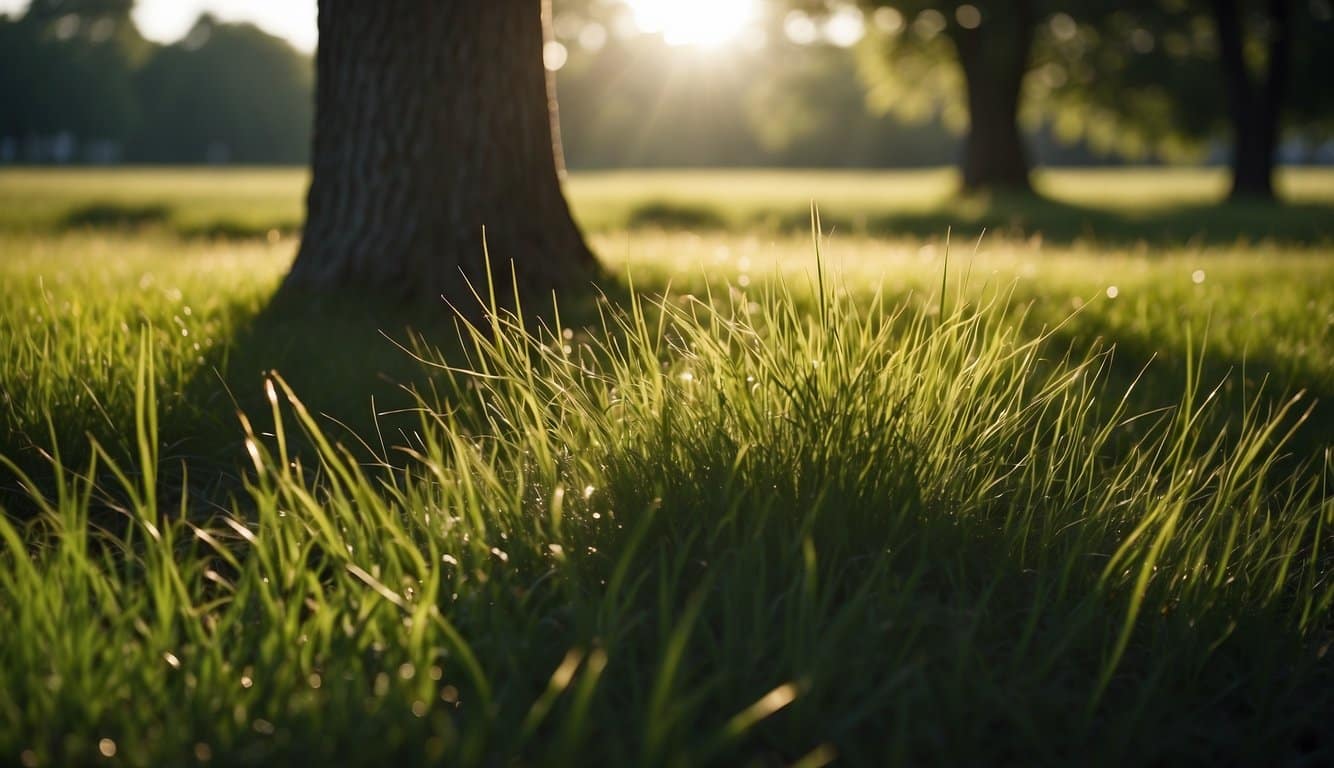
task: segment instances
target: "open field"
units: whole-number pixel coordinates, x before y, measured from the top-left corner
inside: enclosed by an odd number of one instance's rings
[[[268,306],[294,251],[302,176],[294,171],[160,172],[0,173],[0,627],[0,764],[591,764],[1137,763],[1321,764],[1334,759],[1334,443],[1334,173],[1304,170],[1284,178],[1294,207],[1209,206],[1221,179],[1203,172],[1066,172],[1041,179],[1058,203],[949,201],[947,173],[617,173],[575,176],[573,202],[614,282],[543,314],[553,334],[513,318],[461,329],[444,308]],[[827,226],[818,253],[798,222],[814,197]]]
[[[1329,242],[1334,211],[1334,169],[1287,169],[1278,184],[1289,206],[1217,205],[1227,187],[1222,170],[1060,170],[1041,171],[1035,181],[1048,201],[958,201],[952,194],[956,181],[952,171],[627,171],[574,173],[568,186],[576,215],[589,232],[603,232],[650,226],[778,233],[806,232],[810,202],[818,202],[830,227],[851,235],[938,237],[948,226],[991,230],[1020,237],[1040,234],[1048,240],[1132,243],[1222,244],[1273,239],[1289,243]],[[306,173],[297,169],[218,170],[165,168],[134,170],[0,170],[0,230],[49,232],[92,227],[157,228],[188,236],[256,236],[297,232],[302,221]]]

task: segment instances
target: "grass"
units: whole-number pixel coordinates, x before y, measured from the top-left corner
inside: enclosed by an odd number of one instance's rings
[[[950,226],[982,228],[1016,237],[1042,236],[1047,242],[1128,245],[1234,244],[1238,241],[1274,240],[1287,244],[1329,243],[1334,204],[1334,170],[1294,167],[1281,172],[1278,186],[1288,205],[1217,204],[1228,188],[1222,169],[1131,170],[1059,169],[1039,171],[1035,183],[1046,199],[956,199],[956,176],[950,171],[667,171],[575,172],[568,185],[572,203],[584,228],[598,234],[651,225],[670,230],[744,231],[771,234],[805,234],[811,199],[822,204],[828,229],[846,234],[922,238],[937,237]],[[159,229],[190,238],[278,237],[297,233],[302,219],[306,173],[296,169],[166,169],[0,170],[0,231],[55,232],[93,228]]]
[[[594,239],[604,262],[628,278],[601,300],[567,302],[543,324],[498,312],[480,327],[456,326],[444,310],[375,318],[328,308],[265,307],[292,254],[292,240],[183,238],[169,227],[65,231],[0,227],[0,375],[4,420],[0,485],[0,763],[261,765],[278,762],[521,764],[870,764],[940,762],[1321,763],[1334,757],[1325,724],[1334,716],[1334,501],[1328,396],[1334,393],[1334,261],[1294,230],[1269,242],[1144,245],[990,236],[975,245],[933,238],[868,239],[839,230],[818,247],[762,227],[745,234],[607,230]]]

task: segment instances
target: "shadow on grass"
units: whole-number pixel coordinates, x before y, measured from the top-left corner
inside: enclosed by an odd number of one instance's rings
[[[94,230],[129,232],[149,230],[165,230],[184,239],[233,240],[270,239],[296,235],[300,230],[302,222],[284,219],[263,219],[247,220],[223,217],[193,221],[182,219],[174,207],[160,203],[147,203],[143,204],[111,201],[99,201],[80,206],[69,211],[51,225],[55,233]]]
[[[1167,247],[1217,245],[1267,241],[1291,245],[1324,244],[1334,239],[1334,206],[1314,204],[1227,203],[1215,205],[1185,204],[1151,209],[1099,208],[1038,196],[952,198],[930,208],[904,211],[869,206],[853,215],[836,209],[821,210],[821,218],[826,230],[880,237],[938,238],[950,228],[985,230],[999,235],[1022,238],[1038,237],[1057,244],[1083,243],[1113,246],[1145,245]],[[704,203],[651,200],[631,209],[624,222],[628,228],[645,227],[670,230],[722,230],[733,227],[754,231],[794,234],[810,232],[810,213],[807,207],[754,209],[729,219],[724,210]]]

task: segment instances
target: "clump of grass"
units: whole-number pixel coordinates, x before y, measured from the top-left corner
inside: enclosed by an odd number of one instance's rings
[[[266,383],[270,411],[245,418],[245,489],[225,504],[160,489],[155,347],[139,336],[131,463],[98,448],[77,471],[54,462],[54,492],[46,493],[6,461],[40,516],[32,523],[0,522],[0,755],[32,765],[90,762],[110,752],[128,764],[317,762],[707,764],[1060,761],[1095,755],[1107,762],[1302,758],[1334,748],[1321,728],[1334,705],[1327,645],[1332,628],[1330,456],[1295,473],[1276,468],[1300,407],[1258,408],[1216,433],[1198,428],[1215,404],[1194,372],[1173,409],[1138,415],[1099,378],[1111,352],[1052,358],[1047,335],[1025,336],[1002,292],[984,301],[851,299],[820,274],[814,311],[804,312],[781,282],[756,292],[604,301],[600,326],[585,334],[491,309],[486,322],[462,326],[462,356],[415,351],[437,376],[418,396],[419,426],[409,434],[338,441],[277,375]],[[114,531],[89,528],[90,514],[111,509],[124,520]]]

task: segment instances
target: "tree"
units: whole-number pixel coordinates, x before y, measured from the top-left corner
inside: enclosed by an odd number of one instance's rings
[[[871,51],[881,61],[872,65],[872,87],[884,90],[887,82],[894,82],[899,93],[922,88],[934,91],[930,98],[952,100],[955,82],[953,72],[926,74],[926,70],[952,60],[962,80],[962,99],[967,125],[961,168],[963,187],[970,192],[991,189],[1024,192],[1031,190],[1028,157],[1019,125],[1019,111],[1025,77],[1031,68],[1035,25],[1041,20],[1037,0],[978,0],[969,4],[926,2],[919,0],[861,0],[871,12],[872,23]],[[894,100],[896,95],[881,97],[882,103]]]
[[[1239,0],[1209,0],[1218,34],[1221,66],[1233,136],[1232,168],[1233,176],[1230,198],[1274,199],[1273,179],[1279,133],[1279,124],[1289,77],[1292,40],[1292,0],[1267,0],[1264,5],[1262,23],[1264,40],[1260,43],[1264,53],[1263,71],[1254,74],[1247,60],[1247,42]]]
[[[539,296],[580,283],[594,270],[594,261],[570,213],[558,179],[558,149],[553,151],[554,92],[542,60],[551,9],[545,0],[489,0],[482,2],[320,0],[316,65],[316,113],[307,221],[301,248],[283,287],[289,291],[352,289],[393,297],[464,299],[467,294],[466,280],[481,285],[485,274],[483,232],[497,279],[506,284],[512,263],[518,291]]]
[[[1334,95],[1325,83],[1334,61],[1327,41],[1334,35],[1334,14],[1326,0],[1302,3],[1286,0],[1138,0],[1076,31],[1072,20],[1065,41],[1050,47],[1069,77],[1043,95],[1050,101],[1078,105],[1105,131],[1166,155],[1225,136],[1230,140],[1231,199],[1273,199],[1274,175],[1282,129],[1327,136],[1334,111]]]
[[[159,48],[138,73],[137,84],[145,120],[132,149],[134,159],[156,162],[198,163],[207,160],[247,163],[307,162],[312,119],[313,70],[310,60],[285,41],[248,24],[226,24],[204,14],[181,42]]]
[[[150,47],[139,34],[130,16],[133,0],[35,0],[20,19],[13,22],[0,17],[0,50],[5,51],[4,65],[0,70],[0,136],[25,139],[64,134],[81,141],[98,140],[122,143],[138,125],[138,113],[133,91],[133,72]]]

